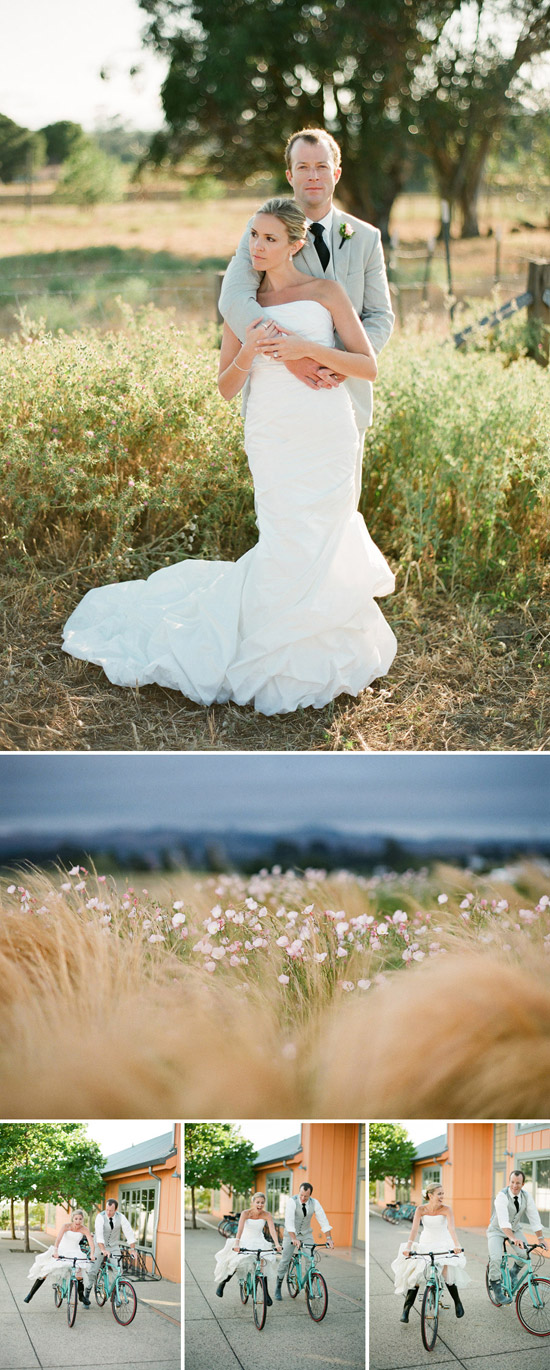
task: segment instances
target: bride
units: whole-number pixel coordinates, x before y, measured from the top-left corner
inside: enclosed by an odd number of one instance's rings
[[[34,1278],[34,1283],[24,1302],[29,1303],[50,1272],[56,1272],[61,1279],[64,1263],[77,1259],[76,1271],[78,1280],[78,1297],[87,1308],[91,1305],[83,1285],[83,1269],[89,1266],[89,1261],[79,1244],[84,1236],[89,1243],[91,1258],[94,1257],[94,1238],[84,1223],[84,1212],[77,1208],[69,1222],[63,1225],[56,1238],[55,1244],[37,1256],[30,1269],[28,1279]]]
[[[465,1315],[458,1290],[471,1282],[465,1268],[466,1260],[456,1236],[452,1211],[444,1202],[444,1189],[439,1183],[432,1183],[427,1186],[425,1193],[425,1202],[416,1208],[409,1241],[400,1246],[398,1256],[391,1266],[395,1276],[395,1294],[406,1295],[401,1320],[408,1323],[410,1310],[416,1299],[420,1280],[426,1270],[426,1259],[415,1259],[415,1253],[430,1252],[442,1254],[435,1264],[442,1267],[443,1277],[454,1303],[457,1319]],[[454,1252],[443,1260],[443,1253]],[[422,1220],[422,1232],[416,1241]]]
[[[253,1195],[250,1208],[241,1213],[236,1238],[228,1238],[223,1249],[216,1254],[215,1279],[217,1283],[216,1294],[222,1298],[224,1288],[239,1267],[245,1270],[253,1265],[256,1251],[261,1250],[267,1253],[262,1258],[262,1270],[268,1264],[275,1264],[275,1252],[272,1243],[267,1241],[263,1233],[266,1222],[276,1250],[281,1255],[282,1249],[278,1240],[272,1216],[267,1211],[265,1207],[266,1195],[260,1192]],[[269,1294],[266,1277],[267,1306],[271,1306],[272,1302]],[[241,1253],[241,1245],[248,1254]]]
[[[254,483],[259,542],[235,563],[189,560],[153,573],[148,580],[109,585],[89,591],[65,627],[64,651],[101,665],[112,683],[130,687],[152,683],[178,690],[197,703],[254,701],[256,709],[267,716],[309,706],[321,708],[343,692],[356,695],[390,668],[396,649],[395,638],[372,596],[391,593],[395,580],[356,508],[355,479],[358,431],[347,387],[311,390],[284,365],[306,355],[343,376],[374,380],[377,368],[374,352],[343,287],[335,281],[305,275],[294,266],[292,258],[303,247],[306,233],[305,217],[296,202],[275,197],[264,204],[252,220],[250,249],[255,270],[265,273],[258,291],[258,318],[247,329],[244,343],[224,324],[218,384],[223,397],[230,400],[245,386],[245,446]],[[347,351],[334,347],[335,329]]]

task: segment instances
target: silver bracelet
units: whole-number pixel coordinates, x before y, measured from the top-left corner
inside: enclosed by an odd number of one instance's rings
[[[233,365],[235,365],[237,369],[238,369],[245,374],[248,374],[250,368],[241,368],[236,361],[237,360],[233,360]]]

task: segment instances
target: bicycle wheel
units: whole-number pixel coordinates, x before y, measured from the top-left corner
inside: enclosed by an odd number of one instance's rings
[[[310,1276],[309,1282],[306,1286],[306,1300],[309,1316],[317,1323],[322,1321],[326,1313],[328,1306],[328,1291],[324,1277],[317,1271],[313,1271]]]
[[[296,1262],[292,1258],[287,1274],[287,1286],[291,1298],[296,1298],[299,1292],[300,1288],[298,1277]]]
[[[421,1313],[421,1330],[423,1345],[427,1351],[433,1350],[437,1338],[438,1322],[438,1304],[435,1287],[431,1283],[426,1285],[423,1297]]]
[[[488,1262],[487,1264],[485,1274],[485,1279],[487,1294],[494,1307],[501,1307],[502,1305],[495,1295],[493,1290],[491,1288],[489,1276],[490,1267]]]
[[[248,1282],[248,1277],[246,1276],[239,1281],[240,1292],[241,1303],[245,1306],[248,1301],[249,1296],[250,1292]]]
[[[137,1297],[132,1283],[127,1279],[119,1276],[116,1280],[110,1296],[112,1311],[115,1318],[121,1325],[128,1325],[132,1322],[137,1310]]]
[[[255,1325],[258,1330],[262,1330],[266,1320],[267,1307],[266,1290],[266,1284],[264,1276],[260,1275],[254,1276],[253,1297],[253,1312]]]
[[[117,1278],[111,1297],[111,1303],[113,1315],[119,1324],[127,1326],[133,1321],[137,1310],[137,1299],[133,1285],[127,1279]]]
[[[540,1337],[550,1336],[550,1280],[536,1278],[532,1278],[530,1282],[523,1285],[518,1292],[516,1299],[516,1311],[521,1324],[530,1334]]]
[[[75,1277],[70,1280],[67,1296],[67,1317],[69,1327],[73,1327],[76,1317],[78,1302],[78,1289],[77,1278]]]
[[[54,1301],[55,1305],[58,1309],[61,1305],[62,1301],[62,1292],[60,1287],[57,1283],[53,1285]]]
[[[94,1284],[94,1291],[97,1304],[101,1307],[105,1304],[107,1297],[107,1292],[104,1279],[104,1272],[100,1270],[96,1276]]]

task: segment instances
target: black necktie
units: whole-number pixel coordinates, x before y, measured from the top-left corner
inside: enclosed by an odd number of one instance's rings
[[[517,1212],[519,1212],[519,1201],[518,1196],[514,1196],[514,1200],[516,1211]]]
[[[305,1203],[302,1203],[302,1209],[304,1217],[307,1216],[307,1208]]]
[[[314,222],[309,225],[310,230],[314,237],[314,245],[324,271],[325,272],[330,260],[330,251],[324,239],[324,234],[323,227],[319,222]]]
[[[113,1220],[110,1216],[109,1221],[111,1230],[113,1230],[114,1225]]]

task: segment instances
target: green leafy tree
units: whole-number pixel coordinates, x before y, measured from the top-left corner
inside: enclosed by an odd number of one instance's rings
[[[346,209],[377,224],[386,236],[391,206],[406,182],[413,139],[411,132],[411,84],[422,58],[428,56],[457,0],[320,0],[316,5],[299,0],[266,0],[262,7],[239,0],[137,0],[150,19],[145,39],[169,59],[169,70],[161,92],[168,129],[154,137],[149,154],[156,163],[200,150],[206,170],[246,179],[254,172],[269,170],[283,174],[283,146],[290,134],[306,125],[326,126],[342,146],[344,173],[337,192]]]
[[[410,1178],[416,1153],[416,1149],[403,1126],[399,1124],[383,1123],[370,1123],[369,1128],[369,1177],[371,1181],[387,1179],[397,1181],[401,1180],[405,1181]]]
[[[413,90],[417,97],[414,125],[420,145],[431,160],[441,197],[460,210],[462,237],[479,235],[478,202],[488,156],[498,145],[507,121],[521,103],[531,96],[533,63],[550,49],[550,0],[469,0],[446,27],[439,42],[427,56],[417,74]]]
[[[46,157],[48,165],[58,165],[65,162],[71,153],[85,137],[84,131],[79,123],[64,120],[55,122],[43,127],[40,131],[46,142]]]
[[[245,1191],[252,1185],[254,1176],[253,1165],[256,1154],[254,1146],[243,1138],[235,1125],[227,1123],[190,1123],[185,1126],[185,1184],[191,1191],[193,1224],[196,1228],[195,1191],[197,1187],[218,1188],[224,1184],[239,1191]]]
[[[24,128],[0,113],[0,182],[9,183],[17,179],[30,178],[44,164],[46,157],[46,141],[43,135]]]
[[[120,201],[124,194],[125,176],[120,161],[104,153],[93,140],[86,138],[77,144],[64,164],[55,198],[62,202],[91,207],[95,204]]]
[[[87,1136],[85,1125],[80,1123],[27,1123],[0,1124],[0,1193],[4,1198],[24,1201],[25,1249],[30,1250],[28,1213],[29,1203],[35,1200],[63,1204],[69,1212],[71,1201],[87,1209],[101,1199],[103,1191],[101,1167],[104,1162],[99,1146]]]

